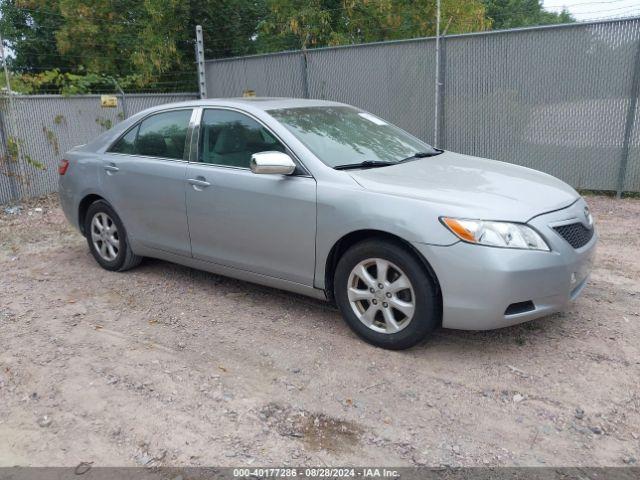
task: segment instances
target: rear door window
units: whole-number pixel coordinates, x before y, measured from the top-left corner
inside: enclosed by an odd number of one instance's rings
[[[185,158],[185,149],[187,133],[192,109],[163,112],[152,115],[143,120],[139,125],[131,130],[115,143],[110,151],[116,153],[181,160]]]

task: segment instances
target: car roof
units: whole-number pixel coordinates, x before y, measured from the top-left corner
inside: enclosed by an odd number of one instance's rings
[[[339,102],[314,99],[286,98],[274,97],[241,97],[237,98],[221,98],[194,100],[172,103],[161,104],[138,112],[82,147],[86,150],[91,150],[95,151],[108,146],[128,129],[143,118],[151,114],[178,108],[209,107],[224,107],[235,108],[259,116],[264,112],[278,109],[329,106],[350,106]]]
[[[237,98],[220,98],[195,100],[177,103],[173,103],[160,105],[147,110],[146,112],[178,107],[196,106],[205,107],[207,106],[212,107],[218,106],[235,107],[245,110],[257,110],[266,111],[278,109],[293,108],[328,106],[348,106],[342,103],[324,100],[278,97],[239,97]]]
[[[213,104],[218,104],[222,102],[227,103],[234,103],[240,105],[247,105],[263,110],[269,110],[287,108],[312,107],[315,106],[336,106],[345,104],[337,102],[315,99],[292,98],[282,97],[239,97],[241,98],[223,99],[200,100],[205,104],[210,101]]]

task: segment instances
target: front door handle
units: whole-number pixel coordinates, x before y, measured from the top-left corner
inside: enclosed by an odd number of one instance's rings
[[[119,171],[119,169],[115,164],[111,163],[104,166],[104,170],[109,174],[115,173]]]
[[[208,187],[212,184],[203,177],[198,177],[196,178],[186,180],[196,189],[199,189]]]

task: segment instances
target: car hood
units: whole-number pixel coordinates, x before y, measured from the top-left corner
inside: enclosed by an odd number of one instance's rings
[[[517,221],[524,222],[537,215],[569,206],[579,198],[579,194],[571,187],[555,177],[535,170],[503,162],[448,152],[436,156],[418,159],[387,167],[349,171],[350,175],[365,189],[385,194],[410,197],[438,204],[442,215],[461,216],[485,219]]]

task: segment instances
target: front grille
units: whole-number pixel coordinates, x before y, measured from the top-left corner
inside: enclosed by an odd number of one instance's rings
[[[594,229],[585,227],[581,222],[571,224],[553,227],[555,231],[561,235],[572,247],[576,249],[584,246],[590,241],[594,234]]]

